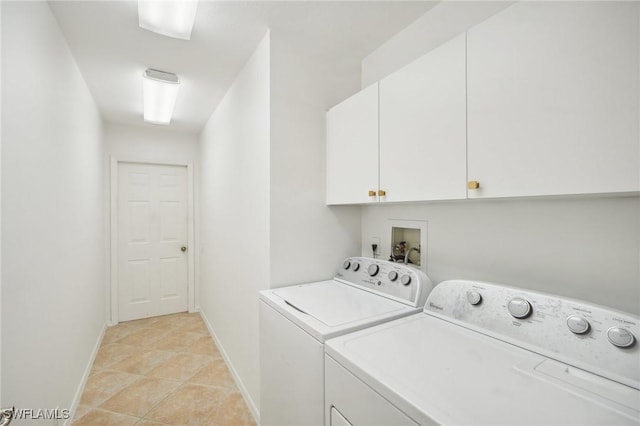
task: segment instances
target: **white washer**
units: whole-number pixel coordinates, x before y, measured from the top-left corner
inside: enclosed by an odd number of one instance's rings
[[[406,265],[368,258],[354,257],[346,259],[332,280],[262,291],[260,295],[260,358],[261,382],[260,420],[262,425],[324,425],[324,341],[328,339],[415,313],[421,311],[427,297],[433,286],[430,280],[422,271]]]
[[[640,424],[640,349],[637,340],[640,331],[638,317],[580,301],[494,284],[458,280],[439,283],[430,294],[424,312],[331,340],[326,343],[326,424],[335,425],[589,425]]]

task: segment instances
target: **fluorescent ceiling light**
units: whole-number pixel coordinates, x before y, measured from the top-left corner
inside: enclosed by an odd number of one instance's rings
[[[171,119],[180,85],[180,82],[177,75],[152,69],[147,69],[143,75],[144,121],[157,124],[169,124]]]
[[[198,4],[196,0],[138,0],[139,25],[141,28],[167,36],[181,39],[190,40]]]

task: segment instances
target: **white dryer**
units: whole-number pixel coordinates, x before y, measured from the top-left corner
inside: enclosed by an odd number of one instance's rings
[[[331,340],[326,343],[326,425],[640,425],[640,349],[637,340],[640,330],[638,317],[580,301],[494,284],[458,280],[440,283],[430,294],[424,312]]]
[[[324,425],[324,344],[325,340],[422,311],[426,299],[433,286],[430,280],[422,271],[407,265],[360,257],[353,257],[345,260],[332,280],[267,290],[260,292],[260,359],[261,381],[260,420],[262,425]]]

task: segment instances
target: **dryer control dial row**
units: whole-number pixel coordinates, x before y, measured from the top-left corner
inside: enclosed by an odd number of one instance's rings
[[[625,328],[615,327],[610,327],[607,331],[607,339],[613,345],[622,348],[630,347],[635,343],[636,339],[634,335]],[[512,317],[519,319],[527,319],[533,312],[531,304],[528,300],[518,297],[509,300],[507,308]],[[567,327],[573,333],[577,335],[583,335],[588,333],[591,329],[591,324],[587,319],[580,315],[572,315],[566,318]],[[466,295],[467,300],[471,305],[475,306],[479,305],[482,300],[481,294],[476,291],[469,291]]]
[[[521,346],[555,359],[633,387],[640,390],[640,344],[637,340],[640,335],[640,318],[631,314],[573,299],[490,283],[461,280],[450,280],[438,284],[429,296],[425,309],[425,313],[456,323],[515,345]]]

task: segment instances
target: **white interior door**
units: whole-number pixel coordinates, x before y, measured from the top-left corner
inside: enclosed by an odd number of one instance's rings
[[[187,167],[130,163],[118,163],[118,318],[123,321],[187,311],[188,303],[188,246]]]

